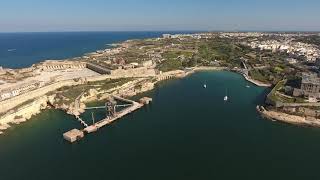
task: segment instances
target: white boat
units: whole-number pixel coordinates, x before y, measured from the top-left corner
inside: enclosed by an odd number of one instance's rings
[[[205,88],[207,88],[207,85],[205,84],[202,86]]]
[[[247,84],[246,88],[250,88],[249,84],[248,86]]]
[[[226,89],[226,94],[224,98],[224,101],[228,101],[227,91]]]

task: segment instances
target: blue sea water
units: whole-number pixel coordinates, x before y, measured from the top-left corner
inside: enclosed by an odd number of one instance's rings
[[[159,37],[165,33],[188,33],[186,32],[43,32],[41,33],[0,33],[0,66],[11,68],[19,68],[31,66],[33,64],[48,59],[62,59],[80,56],[86,53],[95,51],[99,49],[103,49],[112,47],[109,44],[121,42],[130,39],[138,39]]]
[[[241,75],[229,72],[200,72],[182,79],[173,80],[161,83],[154,90],[140,96],[153,97],[153,102],[141,109],[92,134],[86,136],[81,141],[71,144],[63,139],[62,134],[74,128],[81,128],[80,123],[73,117],[61,111],[47,109],[27,122],[9,129],[0,138],[0,180],[74,180],[98,180],[102,179],[113,180],[215,180],[303,180],[320,179],[318,169],[320,146],[320,129],[304,128],[271,121],[262,118],[255,109],[256,105],[263,103],[266,89],[254,86],[246,88],[247,83]],[[95,119],[99,120],[105,117],[105,110],[91,110],[82,115],[83,119],[91,124],[91,112],[94,112]],[[224,103],[225,89],[228,89],[229,101]],[[208,84],[206,89],[202,87],[204,80]]]

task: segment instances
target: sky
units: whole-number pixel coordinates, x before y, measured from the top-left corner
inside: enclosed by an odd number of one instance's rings
[[[1,0],[0,5],[0,32],[25,32],[70,31],[179,31],[183,30],[192,31],[302,31],[320,31],[320,0]]]

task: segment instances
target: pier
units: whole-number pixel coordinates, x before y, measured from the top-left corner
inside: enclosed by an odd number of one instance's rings
[[[73,130],[67,132],[63,134],[63,137],[68,141],[72,143],[84,137],[84,135],[83,131],[81,131],[77,129],[73,129]]]
[[[97,131],[103,127],[104,127],[133,112],[152,102],[152,98],[146,97],[139,99],[139,103],[134,101],[117,96],[113,96],[114,99],[120,101],[124,102],[129,104],[127,104],[117,105],[115,101],[110,101],[106,102],[105,106],[91,107],[86,108],[86,110],[102,109],[106,109],[106,118],[101,120],[97,122],[93,122],[93,124],[89,125],[78,116],[76,116],[77,119],[85,128],[81,130],[75,129],[69,131],[63,134],[64,139],[72,143],[81,139],[86,135],[84,134],[89,134]],[[117,107],[124,107],[126,108],[118,112],[116,110]]]
[[[88,127],[88,124],[78,116],[77,115],[75,116],[76,118],[83,126]]]

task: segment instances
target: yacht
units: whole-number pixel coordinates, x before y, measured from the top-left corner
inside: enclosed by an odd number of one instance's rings
[[[224,101],[228,101],[227,91],[226,89],[226,94],[224,98]]]

